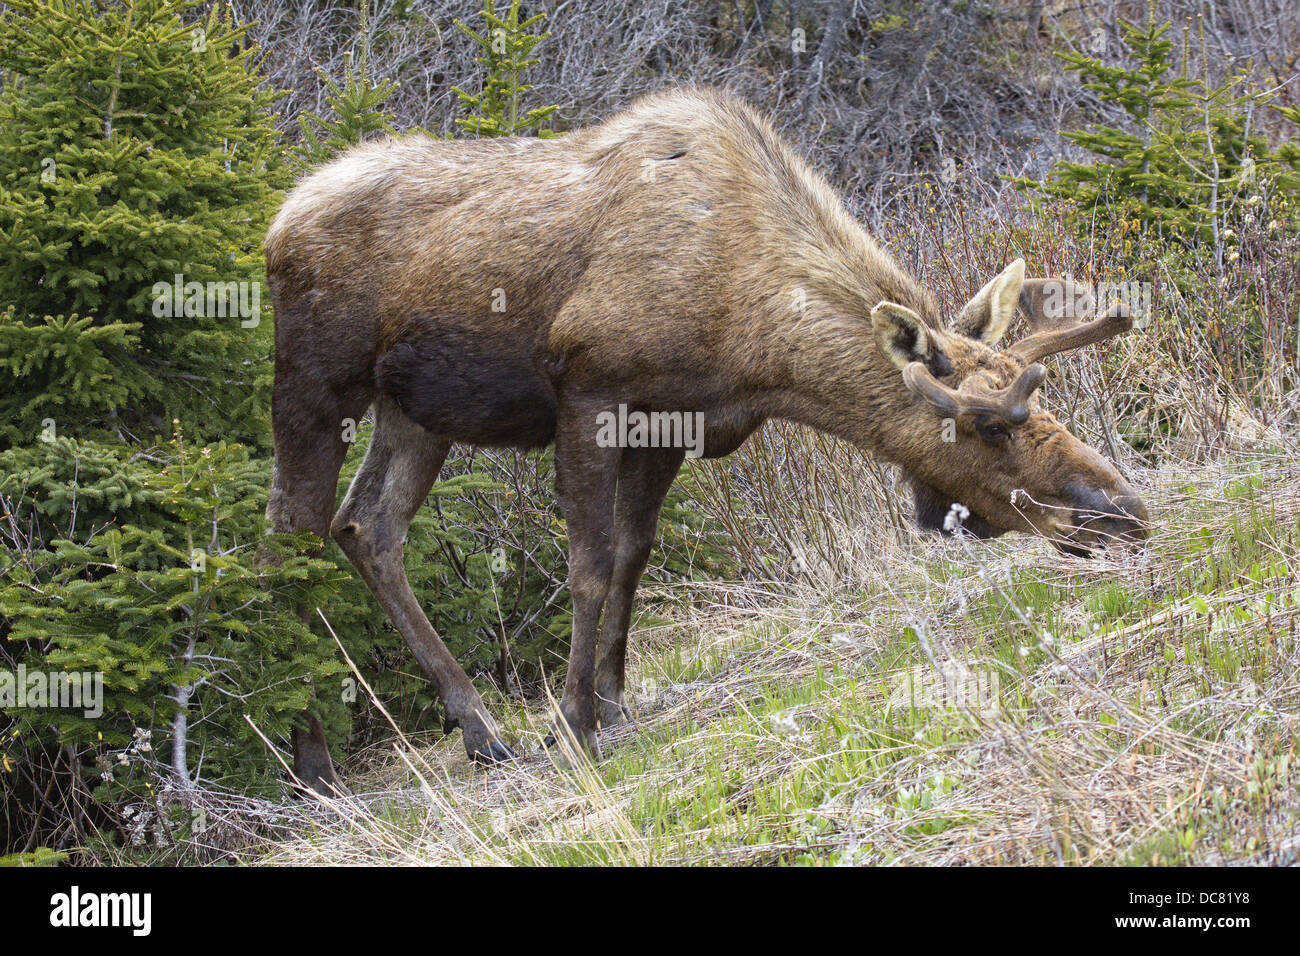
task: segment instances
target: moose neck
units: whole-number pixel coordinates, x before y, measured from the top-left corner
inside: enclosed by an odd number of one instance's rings
[[[872,330],[870,312],[880,301],[891,301],[908,307],[934,325],[939,311],[931,296],[845,212],[818,222],[823,234],[797,248],[786,247],[785,271],[768,279],[765,296],[770,305],[765,320],[770,346],[762,350],[765,378],[771,385],[766,396],[769,416],[795,421],[829,433],[897,462],[907,455],[908,443],[900,437],[898,424],[915,402],[903,383],[900,371],[877,347]],[[782,287],[774,292],[772,279]]]

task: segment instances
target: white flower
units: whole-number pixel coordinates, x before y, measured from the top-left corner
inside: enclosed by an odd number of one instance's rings
[[[970,510],[958,502],[953,502],[943,522],[943,530],[949,533],[953,533],[962,526],[963,522],[970,517]]]
[[[778,734],[784,736],[791,736],[799,734],[799,726],[792,713],[783,713],[780,712],[769,715],[769,718],[773,731]]]

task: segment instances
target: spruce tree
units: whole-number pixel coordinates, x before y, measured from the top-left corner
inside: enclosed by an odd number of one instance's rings
[[[301,556],[305,542],[275,539],[285,559],[273,568],[254,565],[251,550],[260,539],[269,463],[254,453],[268,443],[266,403],[272,349],[259,252],[265,222],[290,174],[256,56],[226,8],[181,0],[15,0],[0,11],[0,501],[10,531],[0,542],[0,672],[102,674],[104,714],[88,718],[78,709],[4,705],[0,728],[0,832],[30,834],[57,847],[85,842],[89,826],[122,821],[123,803],[149,799],[158,779],[278,786],[271,758],[246,717],[271,739],[283,738],[313,681],[337,672],[335,652],[277,606],[317,597],[338,576],[328,565]]]
[[[361,0],[359,33],[360,57],[355,65],[351,51],[346,54],[343,77],[338,81],[319,67],[316,72],[327,93],[328,114],[305,113],[298,118],[303,139],[296,150],[304,165],[313,166],[329,161],[348,148],[361,142],[374,133],[393,133],[393,120],[385,106],[398,87],[397,82],[390,79],[375,79],[371,77],[369,67],[370,41],[369,1]]]
[[[1274,152],[1255,119],[1271,97],[1248,89],[1240,76],[1215,85],[1187,70],[1189,34],[1184,35],[1181,63],[1170,22],[1156,22],[1153,6],[1146,26],[1120,21],[1127,58],[1116,66],[1074,51],[1061,54],[1067,69],[1078,73],[1101,102],[1120,108],[1124,118],[1123,126],[1100,123],[1062,135],[1094,156],[1090,162],[1060,162],[1045,181],[1017,178],[1014,183],[1045,198],[1068,201],[1081,231],[1139,233],[1190,245],[1214,245],[1221,254],[1229,220],[1249,197],[1263,189],[1295,190],[1300,172],[1300,156],[1287,147]]]
[[[259,242],[275,195],[289,177],[273,122],[272,97],[257,71],[257,53],[221,4],[202,11],[194,0],[14,0],[0,21],[0,301],[0,445],[30,443],[52,418],[63,431],[108,428],[119,434],[167,436],[172,417],[180,417],[194,436],[261,438],[266,404],[256,381],[269,349],[269,324],[260,321],[263,302]]]
[[[521,80],[524,72],[541,61],[530,56],[535,47],[549,37],[549,33],[535,34],[528,31],[546,17],[544,12],[520,22],[520,0],[513,0],[504,17],[496,13],[495,0],[484,0],[480,13],[487,29],[481,34],[459,19],[455,21],[458,28],[480,48],[482,54],[475,60],[484,70],[483,88],[479,94],[471,94],[453,87],[468,115],[455,120],[463,130],[481,136],[513,136],[532,131],[542,139],[555,135],[544,127],[558,110],[554,104],[523,110],[523,96],[534,88]]]

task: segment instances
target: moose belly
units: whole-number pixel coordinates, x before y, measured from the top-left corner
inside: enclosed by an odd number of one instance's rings
[[[556,397],[550,382],[537,367],[530,335],[484,336],[453,327],[426,326],[394,345],[375,365],[377,387],[390,396],[408,417],[432,433],[450,440],[484,446],[532,448],[545,446],[554,439],[556,424]]]

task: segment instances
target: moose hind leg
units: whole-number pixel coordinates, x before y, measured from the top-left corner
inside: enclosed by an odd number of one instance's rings
[[[294,454],[298,450],[278,440],[267,517],[272,530],[283,533],[310,531],[323,541],[328,539],[330,517],[334,509],[336,484],[344,449],[333,447],[330,434],[340,432],[331,416],[317,432],[318,444],[314,455]],[[317,793],[327,796],[340,792],[343,786],[331,759],[323,726],[315,713],[309,709],[298,715],[291,732],[294,759],[293,776]],[[310,624],[308,608],[297,607],[298,617]],[[270,560],[264,552],[258,560]]]
[[[594,684],[596,716],[601,727],[615,725],[627,718],[624,697],[626,648],[634,597],[652,548],[662,504],[685,456],[681,449],[630,448],[623,451],[619,466],[615,516],[614,561],[610,587],[600,626]]]
[[[450,723],[462,727],[466,752],[479,762],[496,762],[513,759],[515,755],[500,739],[499,732],[468,676],[445,646],[413,595],[403,565],[403,540],[412,518],[424,501],[448,453],[450,441],[434,437],[404,415],[390,398],[382,397],[375,404],[375,429],[363,462],[332,525],[331,532],[412,651],[442,700]]]
[[[292,376],[277,374],[273,410],[275,449],[272,484],[267,510],[268,525],[277,533],[311,532],[323,541],[328,540],[330,520],[334,512],[338,475],[348,447],[342,438],[344,419],[360,419],[369,400],[363,392],[354,392],[339,397],[326,390],[314,406],[295,400],[299,392]],[[295,777],[320,795],[332,795],[343,788],[333,765],[321,721],[310,709],[299,715],[292,730]],[[308,609],[300,607],[296,611],[304,621],[310,621]],[[258,560],[273,560],[263,551]]]

